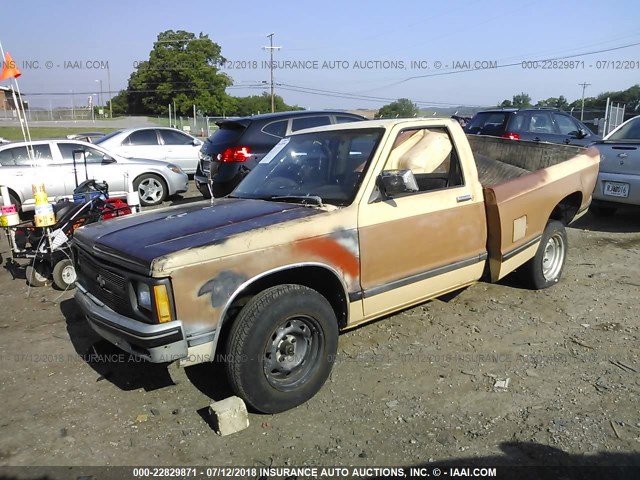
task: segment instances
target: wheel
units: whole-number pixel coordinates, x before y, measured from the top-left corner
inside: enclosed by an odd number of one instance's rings
[[[196,186],[199,192],[200,192],[204,199],[210,199],[211,197],[211,193],[208,188],[206,183],[204,184],[196,183]]]
[[[566,230],[564,226],[561,222],[554,220],[550,220],[547,224],[542,236],[540,244],[535,255],[525,266],[524,273],[529,284],[535,289],[544,289],[556,284],[559,280],[565,263],[568,246]]]
[[[68,258],[64,258],[55,264],[52,275],[53,282],[56,287],[61,290],[67,290],[75,288],[75,282],[77,278],[75,268],[72,261]]]
[[[38,287],[46,285],[51,275],[51,269],[50,264],[42,260],[35,259],[32,263],[25,268],[25,272],[27,283],[31,286]]]
[[[614,215],[616,211],[616,207],[597,205],[591,205],[589,208],[589,212],[596,217],[609,217]]]
[[[134,187],[138,192],[140,200],[142,206],[153,206],[161,204],[167,196],[167,187],[165,181],[160,176],[153,174],[143,174],[134,181]]]
[[[295,407],[307,401],[317,393],[329,376],[335,357],[338,341],[338,328],[335,313],[327,300],[315,290],[299,285],[280,285],[265,290],[250,300],[240,312],[230,331],[227,344],[228,359],[226,365],[227,375],[232,388],[245,402],[256,410],[265,413],[278,413]]]

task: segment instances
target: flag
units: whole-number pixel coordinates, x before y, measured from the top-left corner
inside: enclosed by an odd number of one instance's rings
[[[22,75],[18,68],[16,63],[12,58],[8,51],[5,54],[4,63],[2,71],[0,75],[0,80],[3,80],[13,78],[17,78]]]

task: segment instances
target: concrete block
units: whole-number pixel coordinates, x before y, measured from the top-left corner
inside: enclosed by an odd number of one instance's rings
[[[229,435],[245,429],[249,426],[249,420],[246,406],[242,399],[236,396],[232,396],[220,401],[212,403],[209,408],[215,430],[218,435],[223,436]]]

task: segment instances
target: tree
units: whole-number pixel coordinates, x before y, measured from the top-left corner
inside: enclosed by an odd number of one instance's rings
[[[408,99],[402,98],[380,108],[377,114],[378,119],[379,118],[413,117],[418,115],[419,109],[415,104]]]
[[[505,100],[498,105],[501,107],[506,107],[522,108],[531,107],[531,98],[527,93],[522,92],[521,94],[513,96],[511,101],[509,100]]]
[[[550,97],[545,100],[541,100],[536,103],[536,106],[541,107],[554,107],[560,109],[566,109],[570,106],[567,100],[564,96],[560,95],[559,97]]]
[[[261,95],[257,95],[245,97],[232,97],[234,102],[234,107],[228,112],[225,113],[228,115],[233,115],[244,116],[257,114],[271,112],[271,98],[269,93],[265,92]],[[281,96],[276,95],[274,101],[275,111],[279,111],[304,110],[300,107],[287,105]]]
[[[147,61],[138,64],[129,79],[126,94],[127,111],[131,114],[168,114],[169,104],[175,105],[175,113],[179,115],[189,115],[193,110],[193,104],[201,111],[213,114],[220,114],[233,106],[233,102],[224,90],[233,83],[230,77],[219,71],[219,66],[225,62],[225,58],[221,56],[221,47],[201,33],[197,36],[190,32],[169,30],[159,34]],[[113,106],[117,105],[114,98]]]

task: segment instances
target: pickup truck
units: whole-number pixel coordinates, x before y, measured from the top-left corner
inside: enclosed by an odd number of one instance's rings
[[[84,227],[74,234],[74,253],[78,288],[75,297],[95,332],[126,351],[155,363],[177,361],[183,366],[212,361],[223,362],[231,388],[254,410],[274,414],[300,405],[317,393],[331,373],[341,332],[485,279],[495,282],[519,267],[534,288],[546,288],[559,281],[567,253],[566,225],[587,211],[597,176],[599,158],[596,150],[466,135],[454,119],[393,119],[333,125],[300,131],[281,140],[228,197],[158,210]]]

